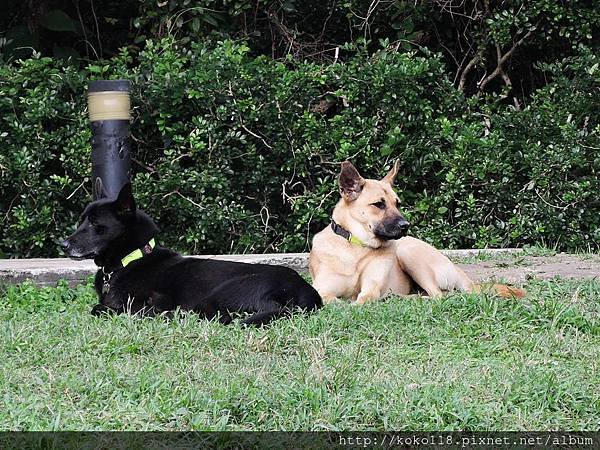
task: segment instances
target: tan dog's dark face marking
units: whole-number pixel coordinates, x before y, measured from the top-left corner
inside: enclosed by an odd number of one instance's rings
[[[398,161],[387,175],[381,180],[364,179],[350,162],[346,161],[342,165],[339,181],[340,193],[345,201],[348,210],[353,219],[360,223],[371,236],[382,241],[401,238],[407,234],[409,224],[399,211],[399,199],[393,189],[393,183],[398,171]]]

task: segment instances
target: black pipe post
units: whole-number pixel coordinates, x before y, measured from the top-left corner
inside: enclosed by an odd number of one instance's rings
[[[91,147],[93,194],[93,200],[104,197],[115,198],[123,186],[130,181],[131,171],[129,136],[130,112],[130,99],[129,95],[131,83],[127,80],[100,80],[90,82],[88,86],[88,110],[92,133]]]

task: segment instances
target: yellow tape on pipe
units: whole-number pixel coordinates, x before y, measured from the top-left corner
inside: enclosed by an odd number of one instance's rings
[[[88,93],[88,109],[90,121],[111,120],[130,120],[130,98],[128,92],[118,91],[103,91],[101,92],[92,92]]]

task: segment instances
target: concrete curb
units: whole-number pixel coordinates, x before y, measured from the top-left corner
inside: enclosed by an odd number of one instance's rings
[[[0,283],[7,283],[16,284],[28,280],[40,286],[53,286],[62,279],[73,285],[83,282],[90,276],[95,274],[98,269],[91,260],[81,261],[76,261],[65,258],[54,258],[50,259],[0,259]],[[285,253],[283,254],[258,254],[236,255],[203,255],[193,256],[199,258],[279,265],[289,267],[300,272],[308,272],[308,253]],[[494,249],[474,250],[443,250],[442,252],[450,257],[464,257],[477,255],[482,253],[489,254],[509,254],[522,252],[522,249]]]

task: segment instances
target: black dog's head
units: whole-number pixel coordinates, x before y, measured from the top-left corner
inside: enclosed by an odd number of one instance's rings
[[[67,256],[74,259],[94,259],[99,266],[103,266],[113,258],[119,259],[135,249],[145,245],[156,233],[158,229],[150,217],[142,211],[136,209],[135,201],[133,197],[130,183],[123,186],[116,199],[101,198],[88,204],[82,214],[76,231],[61,243],[61,247]]]

